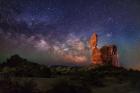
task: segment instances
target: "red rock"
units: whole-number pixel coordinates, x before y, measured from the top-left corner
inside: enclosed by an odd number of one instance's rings
[[[90,47],[92,51],[92,54],[91,59],[93,64],[102,64],[100,65],[105,64],[110,64],[114,66],[119,66],[118,58],[117,47],[116,45],[107,45],[103,46],[100,50],[97,46],[98,39],[98,35],[95,33],[94,32],[89,41],[89,43]]]
[[[92,50],[96,47],[97,47],[98,37],[99,36],[95,33],[94,32],[89,41],[89,45]]]
[[[99,49],[96,47],[95,47],[92,52],[92,60],[93,64],[102,64],[103,60],[102,62],[102,55],[100,49]]]
[[[107,46],[103,46],[100,50],[102,54],[102,59],[104,64],[110,64],[114,66],[119,66],[118,59],[118,55],[117,51],[118,53],[116,45],[109,45]]]

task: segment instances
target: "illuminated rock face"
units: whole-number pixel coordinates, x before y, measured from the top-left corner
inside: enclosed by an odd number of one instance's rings
[[[93,33],[93,34],[90,39],[89,42],[90,47],[92,50],[97,47],[98,39],[98,37],[96,33]]]
[[[98,35],[95,33],[94,32],[89,41],[89,43],[90,47],[92,51],[92,55],[91,59],[93,64],[102,64],[102,55],[100,49],[99,50],[97,46],[98,40]]]
[[[116,45],[110,45],[106,46],[103,46],[100,50],[102,54],[102,59],[104,64],[110,64],[114,66],[119,66],[118,57],[117,49]]]
[[[92,60],[93,64],[102,64],[103,60],[102,59],[102,54],[100,50],[101,49],[99,49],[96,47],[95,47],[92,52]]]
[[[92,55],[91,59],[93,64],[110,64],[114,66],[119,66],[118,60],[117,47],[114,45],[110,45],[104,46],[100,49],[97,47],[98,37],[96,33],[93,33],[93,34],[90,39],[89,42],[90,47],[92,51]]]

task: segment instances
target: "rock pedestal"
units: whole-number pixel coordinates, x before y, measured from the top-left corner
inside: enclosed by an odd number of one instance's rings
[[[100,49],[99,49],[96,47],[95,47],[92,52],[92,60],[93,64],[102,64],[103,60],[102,59],[102,55]]]

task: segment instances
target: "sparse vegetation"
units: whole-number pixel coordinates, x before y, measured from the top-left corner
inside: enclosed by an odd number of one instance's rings
[[[106,92],[111,93],[139,93],[140,91],[139,86],[140,88],[140,79],[139,81],[140,76],[140,72],[136,70],[132,70],[132,69],[128,70],[122,67],[114,67],[110,65],[94,66],[93,65],[89,66],[78,67],[62,66],[55,66],[49,67],[35,63],[30,62],[25,59],[22,58],[17,55],[15,55],[8,59],[7,62],[1,64],[0,67],[0,93],[102,93]]]

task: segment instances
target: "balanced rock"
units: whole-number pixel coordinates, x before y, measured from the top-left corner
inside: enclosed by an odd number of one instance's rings
[[[117,47],[116,45],[107,45],[103,46],[100,50],[97,46],[98,40],[98,35],[95,33],[94,32],[89,41],[89,43],[90,47],[92,51],[92,54],[91,59],[93,64],[102,64],[100,65],[105,64],[110,64],[114,66],[119,66],[118,58]]]

